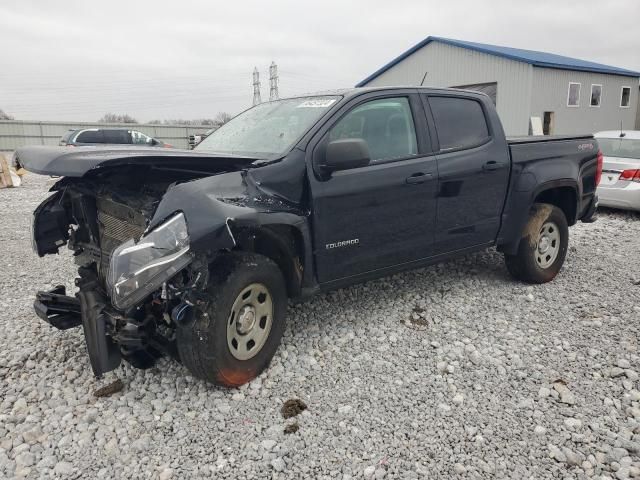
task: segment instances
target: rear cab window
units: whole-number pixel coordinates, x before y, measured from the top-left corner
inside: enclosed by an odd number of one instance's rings
[[[104,143],[104,138],[101,130],[84,130],[75,138],[75,142],[80,143]]]
[[[479,101],[469,98],[442,96],[428,96],[428,100],[435,123],[435,127],[439,141],[440,151],[449,151],[473,148],[487,143],[491,138],[489,129],[482,105]]]

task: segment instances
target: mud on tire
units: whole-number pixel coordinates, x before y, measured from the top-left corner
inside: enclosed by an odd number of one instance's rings
[[[194,319],[188,324],[179,326],[177,330],[177,347],[182,362],[194,376],[222,386],[237,387],[251,380],[261,373],[269,364],[278,347],[284,330],[287,305],[287,291],[283,276],[277,265],[268,258],[257,254],[241,252],[232,252],[221,257],[212,267],[208,290],[209,300],[204,311],[196,314]]]
[[[517,254],[513,255],[505,254],[504,256],[506,265],[509,272],[513,277],[524,282],[537,284],[549,282],[554,279],[562,267],[567,253],[569,232],[566,218],[562,210],[551,204],[537,203],[532,206],[528,221],[524,228]]]

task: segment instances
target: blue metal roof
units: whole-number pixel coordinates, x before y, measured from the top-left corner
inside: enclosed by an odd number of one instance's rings
[[[369,82],[431,42],[435,41],[450,45],[527,63],[539,67],[599,73],[635,77],[640,77],[640,72],[633,71],[583,60],[549,53],[471,42],[432,36],[429,36],[394,59],[357,84],[356,88],[364,86]]]

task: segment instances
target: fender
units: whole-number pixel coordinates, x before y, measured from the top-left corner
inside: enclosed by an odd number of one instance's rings
[[[518,250],[523,230],[529,218],[529,213],[538,196],[549,190],[562,187],[568,187],[572,189],[576,198],[575,213],[579,212],[579,186],[577,180],[570,178],[565,178],[547,181],[538,185],[531,190],[522,188],[525,185],[530,185],[535,184],[528,175],[523,173],[521,176],[523,182],[517,182],[507,202],[510,206],[509,210],[504,212],[502,221],[503,223],[499,236],[497,240],[498,250],[508,254],[516,254]],[[575,224],[577,218],[567,218],[569,225]]]
[[[178,210],[185,215],[192,251],[197,254],[212,255],[220,251],[230,251],[238,244],[233,232],[243,228],[257,228],[281,225],[290,226],[297,230],[303,239],[305,262],[304,276],[302,284],[306,287],[314,284],[312,251],[308,215],[298,204],[268,192],[254,180],[251,170],[217,175],[175,185],[168,190],[161,200],[148,227],[150,231]]]

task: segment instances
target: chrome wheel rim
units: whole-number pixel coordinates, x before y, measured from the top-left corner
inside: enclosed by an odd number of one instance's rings
[[[535,254],[535,259],[537,264],[540,268],[545,269],[552,265],[557,258],[560,250],[560,233],[557,225],[553,222],[547,222],[541,227],[536,245]]]
[[[255,356],[265,344],[271,330],[273,319],[273,304],[271,295],[266,286],[260,283],[253,283],[244,288],[235,299],[227,323],[227,337],[228,347],[232,355],[239,360],[247,360]]]

